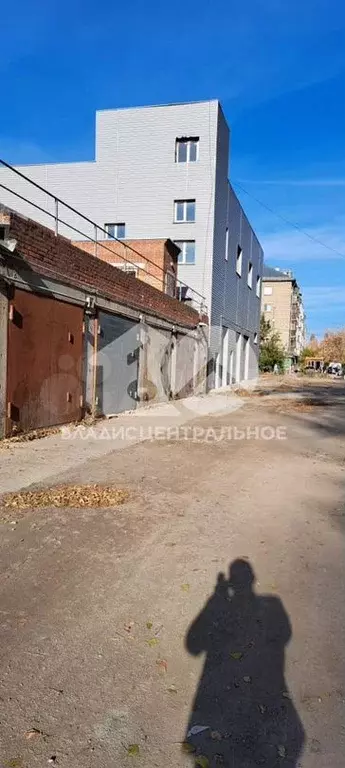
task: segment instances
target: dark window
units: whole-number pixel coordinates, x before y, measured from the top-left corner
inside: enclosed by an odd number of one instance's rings
[[[177,138],[175,145],[175,160],[177,163],[196,162],[198,159],[199,137],[191,137],[189,138]]]
[[[109,238],[124,239],[125,237],[125,223],[107,223],[103,226],[107,233],[107,237]]]

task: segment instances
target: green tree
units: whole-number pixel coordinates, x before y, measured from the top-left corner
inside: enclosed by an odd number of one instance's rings
[[[261,371],[273,370],[274,366],[277,364],[280,369],[283,370],[285,356],[283,347],[282,347],[279,333],[272,330],[271,323],[261,316],[260,327],[260,348],[259,367]]]
[[[308,357],[313,358],[318,356],[318,350],[317,350],[313,347],[307,346],[302,350],[299,358],[299,362],[300,364],[304,364],[306,358]]]
[[[265,319],[264,315],[262,313],[260,320],[260,342],[261,346],[264,342],[266,342],[269,336],[272,331],[272,329],[270,321]]]

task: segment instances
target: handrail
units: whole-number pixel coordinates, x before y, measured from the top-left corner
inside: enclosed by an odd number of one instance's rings
[[[117,256],[130,265],[134,264],[122,255],[107,247],[103,240],[98,242],[97,237],[98,230],[107,235],[107,239],[113,241],[117,242],[140,257],[147,264],[151,264],[156,271],[158,269],[165,277],[166,271],[139,251],[124,241],[112,236],[110,238],[106,229],[79,211],[20,171],[19,170],[0,158],[0,164],[51,198],[55,203],[55,212],[54,214],[13,190],[0,182],[0,187],[54,219],[55,223],[55,234],[58,235],[58,223],[60,223],[94,243],[96,247],[99,245],[114,256]],[[60,218],[58,214],[58,204],[62,205],[70,211],[83,219],[94,227],[96,237],[92,237]],[[176,284],[190,291],[202,301],[196,301],[200,306],[200,313],[205,312],[206,308],[205,297],[193,288],[178,278],[176,278]],[[151,274],[144,267],[140,267],[140,270],[145,271],[152,278],[159,280],[156,275]]]

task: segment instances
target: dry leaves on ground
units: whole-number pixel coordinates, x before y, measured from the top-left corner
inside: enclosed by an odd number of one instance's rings
[[[123,503],[128,499],[129,495],[127,491],[108,486],[95,485],[64,485],[40,490],[30,491],[15,492],[4,494],[0,500],[0,506],[13,509],[25,509],[41,507],[71,507],[69,508],[87,507],[91,508],[98,507],[112,507]]]
[[[312,400],[308,399],[300,400],[290,400],[282,398],[274,401],[269,401],[265,404],[272,408],[279,413],[288,412],[295,412],[306,413],[313,412],[316,408],[321,406],[326,407],[329,403],[319,400]]]

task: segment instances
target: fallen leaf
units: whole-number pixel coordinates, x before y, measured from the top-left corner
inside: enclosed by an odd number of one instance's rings
[[[196,751],[196,747],[194,745],[187,742],[183,742],[182,745],[182,751],[189,754],[192,753],[194,753]]]
[[[188,592],[190,588],[190,585],[187,583],[185,583],[181,585],[181,590],[184,592]]]
[[[286,750],[285,746],[281,745],[279,745],[278,748],[278,754],[279,756],[284,758],[286,755]]]
[[[43,732],[36,728],[32,728],[24,733],[25,738],[28,740],[34,739],[36,737],[43,736]]]
[[[148,630],[152,629],[152,627],[153,625],[151,621],[147,621],[146,624],[146,626]]]
[[[152,638],[146,641],[147,643],[150,647],[155,647],[158,643],[159,645],[159,639],[157,638]]]
[[[209,761],[207,757],[202,755],[200,755],[195,758],[195,768],[199,767],[200,768],[209,768]]]
[[[168,687],[168,692],[175,693],[177,693],[177,689],[175,685],[173,684]]]
[[[191,728],[190,728],[187,734],[187,736],[194,735],[196,735],[206,730],[209,730],[209,726],[203,725],[196,725]]]
[[[210,735],[213,740],[220,741],[222,740],[222,736],[220,732],[218,731],[212,731]]]
[[[243,656],[243,654],[244,653],[235,651],[230,653],[230,657],[235,660],[241,660]]]
[[[137,744],[130,744],[127,749],[127,754],[130,756],[138,756],[140,753],[139,745]]]
[[[259,704],[258,707],[262,715],[263,714],[264,714],[266,710],[266,708],[263,704]]]
[[[246,683],[250,683],[251,681],[251,677],[249,676],[245,676],[244,675],[243,680]]]
[[[157,665],[161,674],[167,673],[168,665],[166,660],[164,659],[158,659],[156,662]]]

